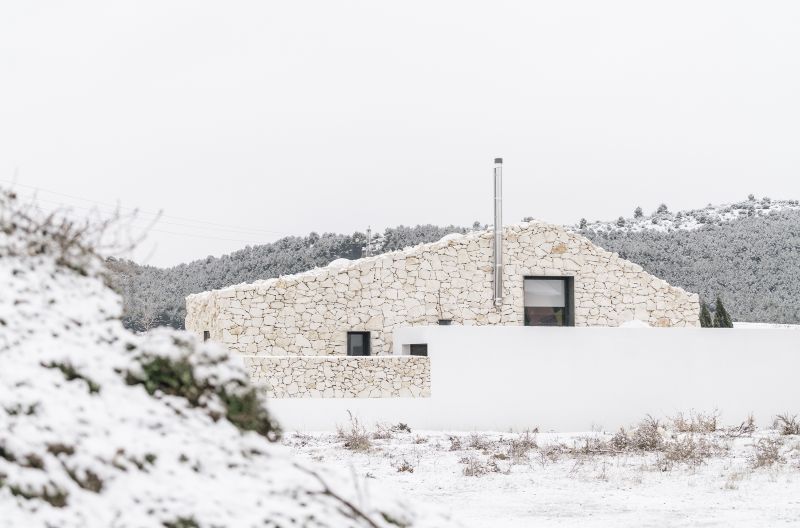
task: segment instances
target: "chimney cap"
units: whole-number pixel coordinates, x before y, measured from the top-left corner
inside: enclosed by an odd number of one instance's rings
[[[498,164],[502,164],[503,163],[503,159],[501,158],[495,158],[494,161],[494,163]]]

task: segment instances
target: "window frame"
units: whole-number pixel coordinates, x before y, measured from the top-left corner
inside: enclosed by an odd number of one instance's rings
[[[346,339],[346,355],[349,357],[366,357],[371,356],[371,331],[348,331]],[[359,355],[351,354],[351,337],[355,335],[361,335],[364,339],[364,345],[365,353]]]
[[[409,355],[417,357],[428,357],[428,343],[414,343],[409,345]]]
[[[574,314],[575,314],[574,299],[574,276],[526,276],[523,276],[523,325],[534,327],[542,325],[528,325],[525,321],[525,306],[524,286],[526,280],[558,280],[564,282],[565,298],[564,306],[565,312],[565,324],[561,327],[574,327],[575,323]]]

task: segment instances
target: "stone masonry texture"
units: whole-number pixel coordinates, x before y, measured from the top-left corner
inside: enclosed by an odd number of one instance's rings
[[[412,356],[344,357],[327,356],[274,356],[270,357],[245,357],[244,361],[250,371],[251,379],[257,383],[267,383],[269,397],[280,398],[318,397],[335,398],[421,397],[429,397],[431,393],[429,358]]]
[[[350,262],[340,263],[298,274],[187,296],[186,329],[200,333],[209,330],[211,338],[246,356],[345,356],[347,331],[370,331],[372,355],[392,354],[392,332],[397,327],[436,324],[439,318],[452,319],[454,325],[523,325],[523,279],[527,276],[574,276],[575,326],[616,326],[636,318],[653,326],[699,326],[699,298],[643,271],[641,267],[595,245],[586,238],[554,225],[534,222],[504,227],[504,300],[499,308],[492,301],[492,235],[489,230],[449,236],[440,241]],[[355,385],[345,390],[360,394],[365,393]],[[324,392],[328,387],[316,386],[313,390]]]

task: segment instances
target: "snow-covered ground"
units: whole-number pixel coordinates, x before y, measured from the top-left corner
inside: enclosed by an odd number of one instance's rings
[[[766,197],[759,199],[754,198],[734,203],[718,205],[708,204],[705,208],[673,212],[664,207],[648,215],[643,214],[639,216],[621,217],[613,221],[590,220],[584,225],[566,226],[570,229],[600,232],[628,232],[651,231],[667,232],[677,230],[691,230],[700,228],[706,225],[719,224],[742,218],[763,216],[786,210],[800,210],[800,203],[796,200],[772,200]]]
[[[298,456],[312,460],[332,462],[387,487],[393,487],[398,495],[413,501],[433,502],[456,515],[468,526],[479,528],[508,528],[572,526],[590,527],[701,526],[726,526],[767,527],[800,525],[800,437],[765,429],[743,434],[729,430],[710,433],[677,433],[673,425],[661,430],[665,446],[650,452],[624,449],[614,452],[613,435],[606,433],[538,434],[482,433],[394,432],[385,427],[381,432],[369,431],[369,447],[362,451],[345,448],[346,439],[333,434],[288,434],[284,440]],[[778,462],[757,467],[756,454],[768,457],[777,446]]]
[[[19,205],[12,193],[0,192],[0,528],[156,528],[265,527],[348,528],[447,527],[456,525],[437,511],[381,491],[379,485],[346,471],[339,472],[319,462],[300,462],[275,443],[277,431],[261,392],[252,386],[241,361],[214,343],[204,343],[193,334],[164,328],[140,336],[122,328],[120,298],[104,284],[103,260],[92,248],[94,238],[103,235],[94,228],[52,218],[28,217],[30,209]]]
[[[800,330],[800,325],[787,324],[769,323],[747,322],[734,322],[734,328],[785,328],[789,329]]]

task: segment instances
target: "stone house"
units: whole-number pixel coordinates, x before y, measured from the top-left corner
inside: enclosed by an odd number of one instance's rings
[[[400,327],[437,324],[474,325],[618,326],[634,319],[658,327],[699,326],[699,298],[643,271],[641,267],[599,247],[582,236],[555,225],[533,222],[503,227],[502,299],[496,302],[493,287],[492,231],[480,231],[446,237],[440,241],[353,261],[335,261],[328,266],[302,273],[187,296],[186,328],[248,356],[383,356],[393,354],[392,332]],[[428,355],[424,347],[404,351],[413,355]],[[327,362],[318,371],[347,367]]]

